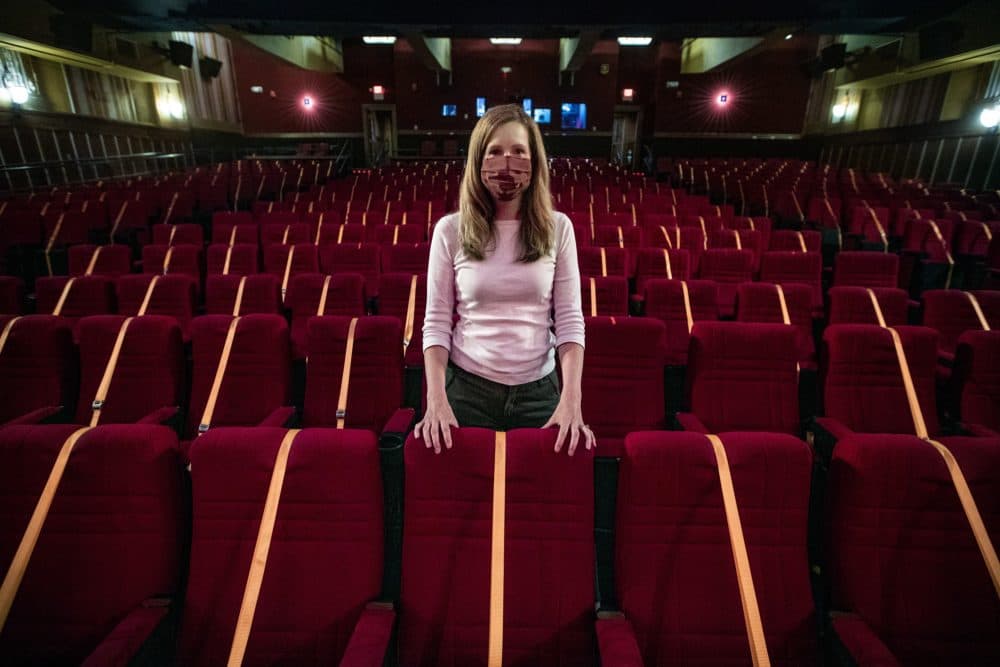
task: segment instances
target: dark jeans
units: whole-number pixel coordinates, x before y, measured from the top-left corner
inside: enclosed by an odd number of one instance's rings
[[[536,381],[510,386],[495,382],[469,372],[449,362],[446,371],[446,393],[451,407],[460,426],[467,427],[481,427],[504,432],[516,428],[540,428],[550,418],[558,404],[560,393],[556,370]]]

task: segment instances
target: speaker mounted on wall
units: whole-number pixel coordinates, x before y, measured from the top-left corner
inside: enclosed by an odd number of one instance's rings
[[[202,78],[206,79],[215,78],[219,76],[223,63],[216,59],[206,56],[204,56],[199,59],[199,71]]]
[[[171,40],[168,42],[169,58],[172,64],[179,67],[185,67],[190,69],[192,66],[194,47],[186,42]]]

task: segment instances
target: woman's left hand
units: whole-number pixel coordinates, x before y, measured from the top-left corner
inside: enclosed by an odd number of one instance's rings
[[[573,456],[582,438],[585,448],[589,450],[596,447],[596,441],[593,433],[589,427],[583,423],[581,405],[579,399],[574,400],[567,398],[564,393],[560,398],[558,405],[550,418],[542,428],[547,428],[558,425],[559,431],[555,444],[555,452],[560,452],[568,433],[569,437],[568,456]]]

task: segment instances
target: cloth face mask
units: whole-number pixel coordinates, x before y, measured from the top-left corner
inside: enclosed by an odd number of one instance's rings
[[[530,183],[532,168],[530,159],[516,156],[491,156],[484,159],[481,171],[482,182],[498,201],[511,201]]]

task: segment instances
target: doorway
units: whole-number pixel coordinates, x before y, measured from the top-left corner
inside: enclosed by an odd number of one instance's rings
[[[397,135],[396,120],[396,105],[367,104],[362,107],[363,119],[365,162],[370,167],[377,167],[387,164],[392,159],[396,157]]]
[[[642,118],[641,107],[625,105],[615,105],[614,110],[612,133],[612,144],[611,161],[626,166],[631,169],[635,169],[639,163],[641,150],[638,141]]]

